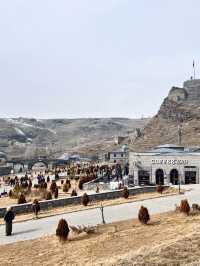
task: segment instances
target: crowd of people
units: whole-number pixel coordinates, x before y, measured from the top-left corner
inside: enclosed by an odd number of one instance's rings
[[[50,180],[58,180],[61,175],[71,178],[79,179],[79,182],[85,178],[84,182],[90,180],[94,180],[100,177],[105,177],[110,182],[114,177],[117,181],[122,180],[123,176],[128,176],[129,172],[129,168],[128,163],[123,166],[117,163],[110,165],[90,164],[76,164],[70,165],[52,170],[47,170],[39,172],[34,172],[16,175],[13,177],[7,177],[5,183],[12,188],[18,186],[25,189],[31,189],[33,185],[33,179],[35,185],[37,180],[37,185],[46,184],[50,182]],[[14,220],[15,216],[14,212],[13,212],[11,207],[9,207],[6,212],[4,218],[6,226],[6,235],[11,235],[12,231],[12,221]],[[33,201],[33,211],[35,214],[36,219],[40,210],[39,202]]]
[[[109,179],[115,177],[120,179],[121,178],[124,176],[129,174],[129,167],[128,163],[126,164],[122,167],[121,164],[117,163],[116,164],[108,165],[101,165],[97,164],[91,165],[86,164],[84,165],[79,165],[71,166],[67,167],[66,171],[68,176],[73,175],[71,176],[75,175],[80,176],[80,175],[85,176],[94,175],[95,178],[100,177],[106,176]]]

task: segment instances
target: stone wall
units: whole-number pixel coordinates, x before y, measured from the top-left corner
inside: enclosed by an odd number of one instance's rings
[[[193,101],[199,101],[200,99],[200,80],[198,79],[194,79],[196,80],[189,80],[184,82],[183,86],[186,91],[187,91],[188,95],[188,100]]]
[[[41,210],[46,210],[50,208],[61,207],[68,206],[66,205],[80,204],[81,202],[81,197],[79,196],[75,196],[77,197],[64,198],[49,200],[44,201],[40,201],[40,204]],[[97,193],[89,195],[90,201],[99,201],[109,199],[113,199],[118,198],[122,196],[122,190],[115,190],[115,191],[99,193]],[[27,203],[25,204],[17,205],[13,205],[13,211],[17,214],[29,213],[32,212],[32,205],[31,203]],[[145,187],[135,188],[130,188],[129,190],[129,194],[132,195],[140,194],[141,193],[152,192],[156,191],[156,187],[154,186],[149,186]],[[0,219],[4,216],[6,209],[7,208],[0,208]]]
[[[11,167],[3,166],[1,167],[0,168],[0,176],[6,175],[10,174],[10,173],[12,169]]]
[[[173,101],[178,102],[182,100],[186,100],[187,96],[187,93],[185,89],[184,88],[172,87],[172,88],[169,93],[168,98],[168,99]]]

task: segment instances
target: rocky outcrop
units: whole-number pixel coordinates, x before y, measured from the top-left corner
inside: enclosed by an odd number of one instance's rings
[[[158,145],[166,143],[178,144],[178,126],[181,126],[182,138],[182,144],[186,146],[200,146],[200,80],[191,80],[184,82],[183,88],[173,87],[170,91],[168,96],[163,102],[156,116],[154,116],[146,126],[142,132],[141,136],[137,138],[131,146],[131,150],[135,150],[142,151],[146,150]]]

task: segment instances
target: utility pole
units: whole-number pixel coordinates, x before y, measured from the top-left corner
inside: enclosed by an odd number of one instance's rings
[[[181,117],[181,113],[178,113],[177,117],[178,133],[178,145],[181,146],[182,142],[182,127],[181,122],[183,122],[183,119]],[[178,185],[179,195],[181,192],[181,180],[180,169],[180,165],[178,165]],[[178,157],[177,160],[178,162]]]
[[[182,123],[181,113],[178,113],[176,116],[176,121],[178,129],[177,131],[178,135],[178,145],[180,146],[182,142],[182,128],[181,121]]]
[[[181,194],[181,173],[180,175],[181,171],[181,168],[179,164],[178,167],[178,186],[179,194]],[[178,162],[178,157],[177,160]]]
[[[182,128],[180,124],[178,124],[178,145],[181,146],[182,140]]]

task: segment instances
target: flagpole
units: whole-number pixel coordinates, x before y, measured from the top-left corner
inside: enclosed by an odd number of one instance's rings
[[[195,78],[195,63],[193,59],[193,66],[194,76],[194,80]]]

